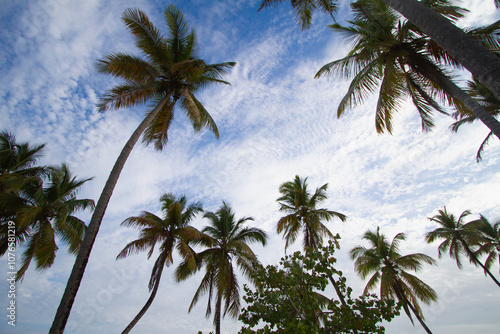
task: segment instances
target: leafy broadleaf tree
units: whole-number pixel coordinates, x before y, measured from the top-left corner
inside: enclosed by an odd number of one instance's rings
[[[244,299],[248,305],[241,311],[240,320],[246,325],[240,330],[239,334],[262,333],[355,333],[384,333],[385,329],[379,324],[383,320],[390,321],[395,315],[399,314],[399,308],[393,300],[378,298],[374,295],[365,295],[355,298],[351,297],[352,289],[347,286],[345,277],[335,267],[336,260],[333,253],[338,246],[337,239],[333,240],[325,247],[321,246],[304,254],[296,251],[293,255],[283,257],[278,265],[270,265],[263,267],[257,272],[258,288],[253,290],[245,286],[245,294]],[[347,303],[343,304],[337,300],[326,297],[323,293],[327,287],[331,276],[335,276],[338,282],[338,287],[346,297]],[[252,329],[262,323],[264,327],[260,329]]]
[[[125,145],[114,165],[97,204],[79,253],[69,279],[50,331],[51,334],[62,333],[68,318],[97,234],[107,206],[124,165],[134,146],[144,132],[143,140],[146,144],[153,143],[156,149],[161,150],[167,142],[169,129],[174,118],[174,106],[183,109],[197,132],[206,127],[218,137],[219,133],[216,124],[208,112],[195,95],[197,91],[212,84],[229,84],[221,79],[235,63],[229,62],[217,64],[208,64],[197,56],[198,46],[195,31],[189,28],[180,10],[171,4],[164,12],[169,34],[165,37],[143,12],[137,9],[129,9],[125,11],[122,18],[125,24],[134,37],[136,45],[141,51],[141,56],[118,53],[112,54],[98,61],[97,69],[100,73],[109,74],[124,81],[104,95],[98,105],[98,109],[102,112],[113,109],[127,108],[148,103],[148,110],[145,117]]]
[[[190,312],[201,296],[208,293],[208,302],[206,312],[208,318],[212,312],[212,299],[215,299],[214,325],[216,334],[221,334],[221,318],[227,315],[234,318],[238,316],[240,309],[240,302],[239,287],[235,266],[239,268],[241,273],[251,281],[255,280],[253,274],[256,267],[259,263],[256,256],[248,244],[256,242],[266,245],[267,234],[259,228],[245,226],[246,221],[253,221],[252,217],[244,217],[237,220],[235,214],[225,202],[216,212],[205,212],[204,217],[208,219],[210,224],[202,229],[203,237],[192,244],[201,246],[205,249],[196,254],[197,267],[194,271],[188,260],[181,263],[176,271],[176,277],[179,282],[186,279],[204,267],[205,273],[189,307]]]
[[[307,186],[307,178],[303,179],[296,175],[293,181],[286,182],[279,186],[279,191],[281,195],[277,200],[280,205],[279,210],[287,214],[278,220],[277,227],[277,232],[282,233],[285,240],[285,250],[293,243],[294,243],[302,230],[304,238],[302,243],[305,251],[316,249],[323,241],[324,236],[331,239],[334,237],[330,231],[323,223],[323,221],[330,221],[336,217],[342,221],[346,221],[346,216],[341,213],[323,208],[318,208],[318,206],[327,199],[326,192],[328,184],[325,184],[318,188],[311,194]]]
[[[471,263],[482,268],[487,275],[500,287],[500,283],[482,262],[478,258],[475,253],[474,248],[479,247],[482,236],[479,230],[475,228],[476,223],[465,223],[464,220],[470,213],[467,209],[458,217],[447,212],[446,207],[442,210],[438,210],[438,214],[429,219],[440,226],[434,230],[427,233],[426,238],[428,244],[440,239],[444,241],[438,247],[438,252],[440,259],[444,253],[448,252],[451,258],[455,259],[458,268],[462,269],[462,263],[461,259],[464,254]]]
[[[405,233],[398,233],[389,244],[385,235],[380,233],[379,227],[375,233],[369,230],[362,237],[369,242],[371,247],[358,246],[354,248],[350,252],[352,259],[355,259],[355,270],[361,278],[366,279],[369,275],[373,274],[368,281],[364,291],[367,293],[376,288],[377,284],[380,284],[380,298],[397,299],[402,305],[405,312],[413,323],[410,311],[413,313],[427,333],[432,333],[425,323],[421,309],[418,303],[418,299],[426,304],[437,300],[437,294],[431,287],[407,271],[412,271],[417,272],[421,271],[424,263],[431,264],[436,264],[435,260],[424,254],[420,253],[416,253],[405,255],[400,254],[399,249],[399,243],[405,239]]]
[[[128,333],[146,312],[156,296],[164,267],[173,263],[173,255],[175,248],[190,268],[195,270],[196,266],[195,253],[188,244],[191,240],[201,239],[201,233],[195,228],[189,225],[196,214],[202,211],[202,206],[198,203],[187,205],[187,200],[185,196],[176,198],[173,194],[169,193],[163,195],[160,199],[163,217],[159,217],[153,213],[145,211],[139,216],[128,217],[121,225],[138,228],[140,232],[139,238],[127,244],[117,257],[117,259],[124,258],[134,253],[144,251],[148,251],[148,259],[152,256],[154,249],[157,244],[160,252],[152,270],[151,277],[148,285],[151,295],[144,306],[122,333]]]

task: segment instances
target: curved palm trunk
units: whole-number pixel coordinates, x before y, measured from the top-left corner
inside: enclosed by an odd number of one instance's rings
[[[216,309],[214,317],[214,322],[215,326],[216,334],[220,334],[221,322],[221,315],[222,299],[222,295],[219,293],[218,292],[216,304]]]
[[[328,273],[328,277],[336,292],[342,305],[346,307],[347,308],[348,306],[341,291],[340,290],[336,281],[334,280],[332,275]],[[354,333],[355,334],[359,333],[358,332],[356,328],[353,329]]]
[[[134,132],[122,150],[115,163],[106,183],[96,206],[82,242],[65,290],[58,308],[51,328],[49,334],[59,334],[63,333],[66,324],[79,287],[97,234],[106,209],[114,189],[124,165],[134,146],[144,131],[154,118],[168,101],[171,96],[166,96],[160,102],[147,116],[140,124]]]
[[[403,294],[405,301],[405,302],[410,308],[420,323],[421,325],[428,334],[432,334],[432,333],[425,323],[416,310],[413,305],[409,302],[404,294]]]
[[[500,139],[500,122],[497,120],[473,98],[458,86],[446,77],[440,78],[442,88],[447,91],[453,96],[458,99],[479,119]]]
[[[416,0],[381,0],[403,15],[411,22],[420,28],[426,34],[430,37],[450,55],[467,69],[494,94],[496,98],[500,99],[500,59],[468,35],[445,18],[427,6]]]
[[[479,265],[484,271],[484,272],[488,274],[495,283],[500,287],[500,283],[488,269],[479,261],[475,255],[469,248],[466,242],[462,239],[460,239],[460,241],[467,252],[469,256],[475,264]]]
[[[398,291],[397,294],[398,297],[403,300],[404,304],[408,306],[411,310],[424,329],[428,334],[432,334],[432,333],[423,320],[413,305],[407,298],[403,288],[398,280],[397,279],[395,284]],[[408,316],[409,316],[412,323],[413,323],[413,321],[408,312]]]
[[[126,334],[129,333],[132,328],[133,328],[146,312],[148,310],[154,299],[158,290],[159,285],[166,257],[165,257],[160,260],[161,264],[158,274],[158,278],[153,287],[151,294],[146,303],[143,307],[135,317],[130,323],[123,331],[122,334]]]
[[[500,122],[493,117],[485,108],[480,105],[478,101],[474,99],[466,92],[441,72],[428,60],[417,53],[414,52],[411,54],[422,62],[415,62],[408,64],[411,69],[430,80],[430,81],[438,83],[441,88],[452,97],[457,99],[460,101],[480,120],[500,139]]]

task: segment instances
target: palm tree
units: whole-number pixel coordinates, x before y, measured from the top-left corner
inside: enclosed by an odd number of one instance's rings
[[[471,213],[466,209],[458,218],[454,215],[447,212],[446,207],[442,210],[438,210],[438,214],[429,219],[434,222],[438,223],[440,227],[426,234],[426,239],[429,244],[438,239],[444,240],[438,247],[438,254],[440,258],[447,250],[451,258],[455,259],[458,268],[462,268],[461,256],[465,254],[474,265],[479,266],[489,275],[496,284],[500,287],[500,283],[486,267],[478,259],[471,247],[478,246],[481,239],[481,236],[477,229],[473,228],[474,224],[468,223],[464,224],[463,219]]]
[[[25,205],[25,200],[20,195],[20,191],[30,182],[36,181],[45,176],[46,168],[36,166],[38,158],[41,156],[44,145],[32,147],[27,143],[18,143],[14,135],[3,130],[0,134],[0,256],[5,254],[8,248],[9,240],[8,242],[9,221],[13,221],[16,217],[16,213]],[[15,234],[16,242],[19,246],[25,241],[28,236],[28,229],[21,230],[19,226],[15,226]]]
[[[196,266],[194,253],[187,243],[191,240],[199,239],[201,235],[199,231],[193,227],[189,225],[196,214],[202,211],[202,206],[198,203],[194,203],[187,206],[187,201],[185,196],[176,198],[173,194],[169,193],[163,195],[160,200],[163,213],[163,219],[152,213],[145,211],[139,216],[129,217],[121,224],[128,227],[134,227],[140,229],[140,235],[138,239],[128,243],[122,251],[118,254],[117,259],[124,258],[134,253],[148,250],[148,260],[153,253],[156,244],[159,244],[160,253],[153,267],[148,287],[151,293],[149,298],[144,306],[122,333],[128,333],[146,312],[152,303],[157,293],[164,266],[168,266],[173,263],[173,253],[175,248],[185,260],[186,264],[193,270]]]
[[[489,222],[487,218],[480,214],[480,219],[470,222],[470,226],[478,230],[481,234],[480,246],[477,252],[479,255],[486,254],[487,258],[484,264],[485,267],[489,270],[494,261],[498,258],[500,262],[500,220],[493,225]]]
[[[343,34],[355,41],[348,56],[325,65],[316,73],[316,78],[326,75],[341,75],[352,79],[349,89],[338,107],[337,116],[341,116],[347,108],[355,106],[360,103],[372,92],[379,89],[379,97],[376,109],[376,128],[379,133],[386,131],[392,134],[392,120],[394,115],[407,98],[411,99],[421,117],[423,130],[427,130],[433,126],[432,111],[436,110],[446,114],[435,96],[444,96],[460,110],[470,110],[480,119],[500,138],[500,123],[477,102],[453,82],[448,74],[435,63],[443,58],[450,62],[449,57],[443,56],[443,51],[437,47],[416,27],[408,21],[403,21],[382,2],[374,0],[359,0],[351,5],[356,15],[350,26],[346,27],[336,24],[329,26],[334,30]],[[455,19],[462,16],[463,9],[449,5],[444,1],[446,5],[437,6],[436,10],[443,12],[449,17]]]
[[[17,143],[15,136],[11,133],[4,131],[0,132],[0,193],[8,192],[13,193],[17,193],[22,186],[24,184],[28,181],[30,177],[37,176],[41,176],[43,173],[43,168],[36,166],[38,158],[42,155],[43,145],[32,147],[27,143]]]
[[[204,218],[208,218],[210,225],[201,229],[206,238],[193,242],[206,248],[196,255],[198,266],[195,271],[190,268],[186,260],[177,268],[176,277],[178,281],[184,280],[193,274],[204,265],[206,271],[189,307],[190,312],[201,296],[208,292],[208,301],[206,316],[210,316],[212,312],[212,298],[215,297],[215,306],[214,323],[216,334],[220,334],[221,318],[227,315],[236,318],[240,309],[239,287],[237,277],[233,263],[240,269],[241,273],[254,283],[253,273],[259,263],[256,256],[248,244],[254,242],[260,242],[262,246],[266,244],[267,234],[259,228],[243,226],[248,221],[253,221],[252,217],[244,217],[236,220],[235,213],[224,201],[217,212],[206,212]],[[221,312],[224,303],[224,313]]]
[[[322,208],[317,208],[318,205],[327,199],[326,192],[328,184],[325,184],[315,190],[312,197],[307,188],[307,177],[302,180],[297,174],[293,181],[283,183],[278,190],[283,195],[277,200],[280,205],[280,210],[288,214],[280,219],[277,224],[277,234],[284,232],[285,244],[285,252],[289,245],[295,242],[301,229],[304,235],[303,246],[306,253],[312,250],[316,250],[323,243],[323,236],[336,241],[333,235],[329,230],[322,222],[324,220],[329,221],[336,217],[344,222],[347,217],[343,214]],[[336,292],[342,305],[347,306],[344,296],[339,285],[330,273],[328,277]],[[353,332],[357,333],[356,328]]]
[[[44,184],[42,179],[33,180],[24,186],[20,194],[23,201],[22,207],[18,208],[14,220],[18,229],[25,233],[25,249],[21,262],[21,266],[17,273],[16,280],[22,280],[33,258],[36,262],[36,268],[40,270],[49,268],[54,262],[58,248],[56,241],[56,237],[60,239],[63,244],[68,244],[70,254],[76,254],[79,250],[86,228],[85,223],[73,215],[76,211],[94,208],[94,201],[89,199],[78,199],[76,195],[80,187],[90,179],[77,180],[71,173],[65,163],[60,167],[48,167],[48,185]]]
[[[229,84],[222,77],[235,63],[208,64],[196,57],[198,46],[194,29],[190,31],[178,7],[170,5],[165,11],[165,17],[169,30],[169,37],[164,37],[143,12],[136,9],[125,10],[122,18],[128,28],[134,36],[137,47],[141,50],[142,57],[121,53],[111,54],[97,63],[97,70],[124,80],[124,83],[113,88],[102,98],[98,106],[100,111],[129,107],[149,102],[152,108],[132,135],[119,155],[106,183],[88,227],[86,235],[70,276],[63,296],[50,331],[51,334],[62,333],[68,318],[106,208],[125,162],[137,141],[144,132],[143,140],[146,144],[153,143],[156,149],[161,150],[167,142],[167,134],[174,117],[174,107],[179,102],[181,107],[186,113],[196,131],[207,128],[218,138],[218,129],[213,119],[194,94],[200,89],[215,83]]]
[[[324,236],[333,239],[333,235],[321,221],[329,221],[336,217],[342,221],[346,221],[346,216],[342,213],[316,207],[327,199],[326,192],[328,184],[325,184],[315,190],[314,194],[311,195],[307,187],[307,178],[303,179],[296,175],[293,181],[283,183],[279,188],[279,192],[283,195],[277,199],[280,206],[279,210],[288,213],[277,222],[277,232],[284,234],[283,238],[286,240],[285,245],[285,251],[290,244],[294,243],[302,229],[304,236],[303,245],[305,252],[309,249],[317,249],[318,245],[322,243]]]
[[[422,1],[414,0],[380,0],[401,14],[439,45],[442,48],[454,59],[465,67],[500,100],[500,60],[493,54],[483,46],[462,30],[458,28],[438,11],[433,10],[430,6],[443,1],[437,0],[426,0]],[[325,2],[327,1],[307,0],[291,0],[292,7],[295,9],[296,18],[304,25],[308,17],[305,13],[309,10],[310,14],[319,8],[324,11],[322,7],[315,4],[318,2]],[[268,7],[282,2],[284,0],[263,0],[260,8]],[[495,0],[497,7],[500,2]]]
[[[415,276],[409,273],[408,270],[418,272],[422,269],[423,263],[434,265],[436,261],[427,255],[420,253],[416,253],[405,255],[401,255],[399,251],[399,243],[406,238],[404,233],[398,233],[393,239],[390,244],[385,235],[380,233],[378,226],[376,233],[369,230],[363,235],[363,239],[369,241],[371,247],[357,246],[350,251],[351,258],[355,261],[355,269],[359,276],[364,279],[373,273],[373,275],[368,281],[364,291],[365,294],[374,289],[379,282],[380,284],[380,294],[381,298],[388,298],[392,299],[396,298],[401,302],[405,312],[413,323],[410,311],[413,313],[427,333],[432,333],[425,323],[421,308],[418,303],[418,299],[426,304],[437,300],[437,293],[428,285]]]

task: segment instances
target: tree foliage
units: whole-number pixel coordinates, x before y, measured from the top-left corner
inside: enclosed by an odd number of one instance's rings
[[[328,245],[306,253],[296,252],[292,255],[286,256],[282,258],[279,265],[269,265],[261,268],[256,272],[257,290],[252,290],[246,285],[244,299],[249,305],[241,311],[240,320],[246,325],[240,330],[240,334],[257,333],[261,334],[274,333],[355,333],[385,333],[385,328],[379,324],[383,320],[390,321],[393,317],[399,314],[399,306],[393,300],[387,299],[382,300],[373,295],[366,294],[356,298],[352,297],[352,290],[347,284],[342,272],[335,268],[336,260],[334,256],[335,251],[338,247],[338,235]],[[335,299],[327,297],[324,293],[328,289],[331,276],[335,276],[340,290],[345,297],[346,305]]]

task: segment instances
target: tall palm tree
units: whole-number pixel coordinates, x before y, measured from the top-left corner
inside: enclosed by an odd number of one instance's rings
[[[128,333],[146,312],[152,303],[157,293],[162,273],[164,267],[173,263],[173,255],[175,248],[185,260],[186,263],[193,271],[196,267],[196,262],[194,257],[194,253],[187,243],[191,240],[199,239],[201,235],[199,231],[193,227],[189,225],[196,214],[202,211],[202,206],[198,203],[187,205],[187,201],[185,196],[176,198],[173,194],[169,193],[163,195],[160,200],[163,213],[163,217],[161,218],[152,213],[145,211],[140,215],[127,218],[121,225],[138,228],[140,232],[139,238],[127,244],[123,250],[118,254],[117,259],[124,258],[134,253],[148,250],[148,259],[150,258],[158,242],[160,253],[153,267],[148,287],[151,293],[149,298],[144,306],[122,333]]]
[[[437,62],[442,59],[452,62],[449,57],[443,56],[443,51],[435,46],[420,30],[408,21],[404,21],[380,0],[360,0],[351,4],[356,15],[350,26],[344,27],[337,23],[330,26],[333,30],[341,33],[355,41],[347,57],[326,64],[316,73],[316,78],[326,75],[341,75],[352,79],[349,89],[338,107],[337,116],[341,116],[347,108],[355,106],[363,101],[370,94],[379,88],[379,97],[376,109],[376,132],[392,131],[392,120],[394,115],[408,97],[413,102],[422,120],[422,129],[427,130],[433,126],[432,114],[433,110],[445,113],[436,97],[445,97],[461,110],[470,110],[480,119],[500,138],[500,123],[477,102],[453,82],[449,74],[441,68]],[[452,19],[460,18],[464,9],[448,4],[449,0],[442,0],[434,8]]]
[[[322,222],[337,218],[344,222],[347,218],[344,214],[322,208],[316,207],[327,199],[326,192],[328,184],[324,184],[311,195],[307,187],[307,178],[301,179],[297,174],[293,181],[285,182],[280,186],[279,191],[282,195],[277,201],[281,205],[279,210],[289,214],[279,219],[277,226],[277,234],[284,232],[285,244],[285,252],[289,245],[295,242],[301,230],[304,236],[303,246],[306,253],[312,250],[316,250],[322,244],[324,236],[330,239],[336,240],[331,232]],[[337,282],[330,273],[328,277],[336,292],[342,305],[347,306],[344,296]],[[358,331],[355,328],[354,333]]]
[[[312,196],[307,187],[307,177],[302,180],[297,174],[293,181],[286,182],[279,186],[279,192],[283,195],[277,199],[280,206],[280,211],[284,212],[288,215],[281,217],[277,224],[277,233],[284,233],[285,245],[285,251],[289,245],[295,242],[301,230],[304,236],[303,243],[304,249],[317,249],[318,245],[322,243],[324,236],[333,240],[333,235],[321,221],[329,221],[336,217],[342,221],[346,221],[346,216],[341,213],[323,208],[316,207],[327,199],[326,192],[328,184],[325,184],[315,190]]]
[[[447,212],[446,207],[442,210],[438,210],[438,214],[429,219],[440,226],[436,229],[427,233],[425,238],[429,244],[438,239],[444,240],[438,247],[438,252],[440,259],[447,250],[451,258],[455,259],[458,268],[462,268],[461,256],[465,254],[474,265],[479,266],[483,269],[485,273],[489,275],[494,282],[500,287],[500,283],[478,258],[473,250],[474,247],[478,246],[481,240],[481,236],[477,229],[474,228],[474,224],[468,223],[464,223],[464,219],[471,213],[466,209],[458,218],[454,215]]]
[[[21,266],[17,273],[16,280],[22,280],[33,258],[36,262],[36,268],[42,270],[50,267],[54,262],[58,248],[55,237],[60,238],[61,242],[68,245],[70,253],[76,254],[80,247],[86,228],[85,222],[73,215],[76,211],[94,208],[94,201],[89,199],[78,199],[76,195],[80,187],[90,179],[77,180],[71,173],[65,163],[60,167],[48,167],[48,186],[40,178],[30,182],[23,187],[20,195],[23,200],[23,205],[16,212],[14,221],[19,229],[26,233],[25,248],[21,262]]]
[[[138,105],[147,103],[151,106],[144,119],[134,132],[119,155],[106,183],[88,227],[86,235],[70,276],[63,296],[50,331],[51,334],[62,333],[68,318],[106,208],[125,162],[137,141],[144,132],[143,140],[146,144],[153,143],[156,149],[161,150],[168,140],[168,130],[174,118],[174,108],[178,103],[186,113],[196,131],[207,128],[218,138],[217,126],[208,112],[194,94],[200,89],[215,83],[229,84],[222,77],[235,63],[229,62],[217,64],[208,64],[197,56],[198,46],[195,31],[189,29],[178,7],[170,5],[164,12],[169,32],[167,37],[163,36],[142,11],[135,9],[129,9],[125,11],[122,18],[127,27],[134,36],[136,45],[141,51],[142,55],[138,56],[121,53],[111,54],[97,63],[97,70],[124,80],[124,83],[112,88],[101,100],[98,106],[100,111]]]
[[[190,312],[201,296],[208,293],[208,301],[206,316],[210,316],[212,312],[212,299],[215,298],[215,306],[214,323],[216,334],[220,334],[221,318],[227,315],[236,318],[240,309],[239,286],[234,264],[238,267],[243,275],[254,283],[254,278],[252,274],[258,265],[258,259],[248,244],[254,242],[258,242],[265,246],[267,238],[267,234],[259,228],[243,226],[248,221],[253,221],[252,217],[244,217],[236,220],[235,213],[224,201],[217,212],[206,212],[204,218],[208,218],[210,225],[201,229],[206,238],[193,242],[206,248],[197,254],[198,267],[195,271],[190,268],[186,260],[177,268],[176,277],[178,281],[186,279],[204,266],[206,271],[189,307]],[[224,313],[221,312],[224,303]]]
[[[479,256],[480,255],[486,254],[487,258],[484,264],[485,267],[489,270],[494,261],[498,258],[499,260],[499,266],[500,264],[500,220],[493,224],[490,223],[487,218],[480,214],[480,219],[470,222],[471,227],[477,229],[481,234],[480,246],[477,252]],[[500,267],[499,270],[500,273]]]
[[[410,311],[413,313],[427,333],[432,333],[425,323],[421,308],[418,303],[418,299],[426,304],[437,300],[437,293],[428,285],[415,276],[409,273],[408,270],[418,272],[421,270],[424,263],[432,265],[436,263],[434,259],[422,253],[416,253],[405,255],[400,254],[399,249],[399,243],[405,239],[405,233],[398,233],[393,239],[390,244],[385,235],[380,233],[378,226],[376,233],[369,230],[362,237],[369,242],[371,247],[357,246],[350,251],[351,258],[355,261],[355,269],[359,276],[364,279],[373,273],[366,286],[364,292],[365,294],[374,289],[379,282],[380,284],[380,294],[381,298],[388,298],[392,299],[396,298],[401,302],[405,312],[413,323]]]
[[[457,27],[438,11],[432,9],[429,5],[438,4],[441,2],[448,2],[441,0],[380,0],[401,14],[421,30],[441,47],[454,59],[465,67],[487,87],[491,90],[496,97],[500,100],[500,60],[487,49],[462,30]],[[295,13],[298,20],[307,26],[307,10],[311,13],[319,8],[324,11],[322,7],[316,5],[317,0],[291,0],[292,7],[295,9]],[[260,9],[283,2],[283,0],[263,0]],[[500,2],[495,0],[497,7]]]

